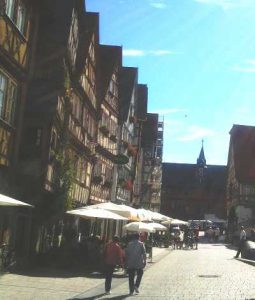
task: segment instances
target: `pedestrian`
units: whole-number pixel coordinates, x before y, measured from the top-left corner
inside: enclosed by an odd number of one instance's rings
[[[195,227],[194,230],[194,241],[196,249],[195,247],[196,251],[198,248],[199,234],[199,227]]]
[[[184,231],[182,230],[180,230],[179,239],[179,249],[183,249],[184,237]]]
[[[214,231],[214,238],[215,242],[218,242],[219,240],[220,235],[220,231],[219,227],[216,227]]]
[[[110,294],[111,292],[111,284],[114,270],[117,265],[124,267],[123,266],[123,251],[120,246],[119,243],[119,238],[118,236],[114,236],[113,240],[107,244],[106,245],[104,251],[105,272],[105,290],[106,294]]]
[[[246,239],[246,233],[244,229],[244,226],[241,226],[240,230],[239,241],[238,249],[236,254],[235,258],[238,258],[244,246]]]
[[[128,269],[129,281],[129,287],[130,295],[134,295],[134,292],[139,293],[139,288],[143,274],[143,270],[146,265],[146,252],[145,247],[143,242],[139,241],[139,234],[137,233],[132,236],[132,239],[125,250],[125,253],[126,265]],[[136,275],[136,279],[135,281],[135,277]]]

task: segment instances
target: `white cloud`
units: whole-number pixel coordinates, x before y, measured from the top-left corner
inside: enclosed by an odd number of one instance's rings
[[[188,142],[186,141],[191,141],[203,138],[207,136],[211,136],[215,134],[213,130],[205,128],[200,127],[195,125],[191,126],[187,129],[188,133],[176,139],[179,141]]]
[[[228,9],[242,7],[255,7],[255,1],[253,0],[193,0],[196,2],[204,4],[215,5],[219,6],[224,9]]]
[[[137,49],[123,49],[123,56],[140,56],[138,57],[145,56],[164,56],[172,54],[174,54],[174,52],[167,50],[146,50],[148,51]]]
[[[150,54],[157,56],[169,55],[174,53],[174,52],[167,50],[157,50],[153,51],[149,51]]]
[[[163,9],[167,7],[165,0],[150,0],[150,6],[151,6],[158,9]]]
[[[144,56],[145,54],[143,50],[133,49],[123,49],[123,56]]]
[[[152,6],[159,9],[163,9],[167,6],[166,5],[165,3],[158,3],[154,2],[150,4]]]
[[[232,70],[237,72],[248,73],[255,73],[255,60],[253,59],[249,60],[246,60],[244,64],[244,66],[235,66]]]

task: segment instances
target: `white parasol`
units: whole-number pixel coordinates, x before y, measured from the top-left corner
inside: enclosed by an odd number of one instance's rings
[[[164,221],[171,220],[173,219],[169,217],[157,212],[153,212],[152,210],[151,214],[152,216],[152,220],[157,221]]]
[[[167,230],[167,227],[161,224],[154,222],[150,223],[147,223],[147,225],[148,225],[154,229],[155,230],[163,230],[161,231],[166,230]]]
[[[139,220],[138,216],[137,209],[134,208],[126,205],[121,205],[111,202],[106,202],[102,203],[93,205],[91,205],[83,208],[100,208],[113,212],[122,216],[130,220]]]
[[[77,216],[90,219],[93,218],[107,219],[120,220],[127,220],[127,218],[119,215],[107,210],[101,208],[97,208],[87,207],[89,208],[74,209],[76,210],[67,211],[68,214],[76,215]]]
[[[138,215],[141,221],[152,221],[152,216],[151,211],[146,209],[140,208],[141,209],[137,209]]]
[[[131,223],[124,225],[123,228],[124,229],[128,231],[137,232],[155,232],[155,229],[152,228],[149,224],[150,223],[136,222],[131,222]]]
[[[33,206],[29,204],[15,199],[9,197],[4,195],[0,194],[0,206],[27,206],[31,207]]]
[[[171,224],[172,225],[188,225],[189,223],[185,221],[177,219],[170,219],[172,220],[163,221],[162,224],[167,225]]]

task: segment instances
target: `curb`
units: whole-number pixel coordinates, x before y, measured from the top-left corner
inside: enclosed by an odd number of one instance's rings
[[[255,260],[251,260],[242,258],[236,258],[236,260],[238,260],[244,263],[245,263],[255,266]]]

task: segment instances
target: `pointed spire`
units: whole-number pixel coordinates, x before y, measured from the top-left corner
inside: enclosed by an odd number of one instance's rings
[[[202,145],[199,156],[197,160],[197,164],[200,165],[205,166],[206,164],[206,160],[205,158],[203,146],[204,140],[202,140]]]

